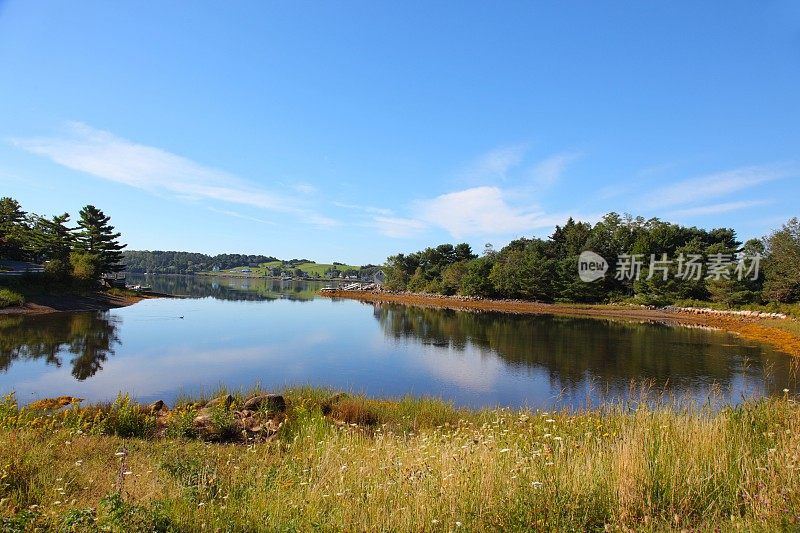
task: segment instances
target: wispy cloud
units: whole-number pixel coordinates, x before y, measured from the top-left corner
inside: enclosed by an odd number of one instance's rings
[[[663,187],[645,197],[645,204],[650,207],[664,207],[675,206],[724,196],[757,186],[763,183],[796,175],[798,170],[792,168],[772,166],[750,166],[741,168],[697,177],[681,181],[675,184]]]
[[[389,237],[398,238],[407,238],[415,236],[425,230],[426,225],[421,221],[416,219],[395,217],[379,216],[375,216],[373,220],[372,226],[378,230],[382,234]]]
[[[739,201],[720,203],[671,211],[668,215],[672,217],[692,217],[719,214],[768,204],[769,202],[765,200],[753,200],[751,201]]]
[[[463,177],[469,180],[487,181],[502,180],[506,178],[507,174],[510,169],[519,165],[523,160],[528,149],[527,144],[518,144],[514,145],[496,148],[484,154],[465,167],[461,173]]]
[[[270,225],[277,225],[274,221],[267,220],[256,217],[249,216],[235,211],[222,209],[218,209],[213,207],[209,207],[210,211],[232,217],[259,223]]]
[[[531,174],[536,184],[542,188],[547,188],[551,187],[560,181],[564,172],[571,163],[581,157],[581,154],[576,152],[565,152],[550,156],[533,167]]]
[[[224,171],[204,166],[189,159],[152,146],[138,144],[80,123],[70,123],[63,137],[11,138],[12,144],[34,154],[46,157],[63,166],[101,178],[145,190],[155,194],[167,194],[180,199],[216,201],[253,207],[283,213],[291,214],[308,223],[319,226],[335,225],[336,221],[302,206],[300,202],[289,195],[268,191],[250,182]]]
[[[371,214],[386,216],[390,216],[394,213],[391,209],[369,206],[348,203],[335,201],[331,204],[341,208],[353,210],[360,211]]]
[[[307,195],[316,193],[318,191],[317,187],[307,183],[297,183],[292,186],[293,189],[302,194],[306,194]]]
[[[562,216],[548,215],[533,206],[526,207],[514,207],[507,202],[500,187],[482,186],[444,194],[432,199],[418,201],[415,205],[416,218],[432,226],[441,227],[457,238],[468,236],[515,234],[553,225],[563,222]]]

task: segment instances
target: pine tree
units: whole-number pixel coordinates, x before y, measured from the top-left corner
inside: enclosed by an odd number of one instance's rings
[[[25,259],[24,245],[28,228],[26,224],[26,214],[17,201],[9,197],[4,197],[0,199],[0,259],[4,259],[21,260]]]
[[[110,217],[92,205],[87,205],[79,213],[78,229],[75,248],[80,252],[97,256],[101,274],[123,271],[125,267],[122,263],[122,250],[127,245],[121,244],[117,240],[122,234],[114,232],[114,227],[109,224]]]

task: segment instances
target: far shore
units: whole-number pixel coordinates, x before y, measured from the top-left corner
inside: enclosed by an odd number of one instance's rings
[[[797,325],[797,321],[792,319],[777,320],[759,319],[733,315],[694,314],[689,312],[630,305],[600,304],[555,304],[509,300],[471,299],[419,293],[398,293],[383,291],[356,291],[335,290],[319,293],[330,298],[343,298],[369,302],[382,302],[427,307],[471,311],[490,311],[523,314],[546,314],[551,315],[670,323],[676,325],[696,325],[716,328],[737,334],[745,338],[768,344],[791,355],[800,357],[800,327],[786,329],[785,325]]]

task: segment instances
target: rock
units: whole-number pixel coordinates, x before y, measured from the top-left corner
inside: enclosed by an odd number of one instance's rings
[[[252,432],[259,432],[262,428],[260,422],[253,417],[247,417],[240,420],[241,427],[245,430]]]
[[[331,413],[334,404],[335,404],[341,400],[349,397],[349,395],[345,393],[340,392],[333,395],[323,402],[321,409],[323,414],[327,416]]]
[[[157,401],[152,403],[148,406],[148,410],[151,412],[159,412],[163,410],[168,409],[164,401],[163,400],[159,400]]]
[[[232,395],[228,394],[228,395],[223,396],[213,399],[206,403],[205,407],[215,407],[221,405],[228,409],[233,403],[234,399]]]
[[[285,398],[281,395],[275,394],[265,394],[251,397],[244,404],[244,410],[256,411],[261,409],[265,409],[269,411],[276,411],[283,412],[286,408]]]

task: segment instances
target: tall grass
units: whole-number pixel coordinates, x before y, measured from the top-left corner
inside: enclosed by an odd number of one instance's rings
[[[581,412],[494,409],[467,411],[430,399],[375,400],[311,389],[287,390],[287,421],[273,440],[247,445],[202,442],[191,438],[155,438],[136,421],[139,411],[116,417],[146,439],[121,437],[110,416],[103,417],[104,431],[77,430],[67,424],[26,426],[24,410],[7,401],[0,415],[0,493],[3,526],[89,531],[99,527],[123,531],[285,531],[332,530],[355,531],[657,531],[670,530],[767,531],[794,530],[800,527],[800,406],[790,397],[752,401],[719,410],[701,407],[639,403]],[[102,409],[132,409],[120,402]]]

